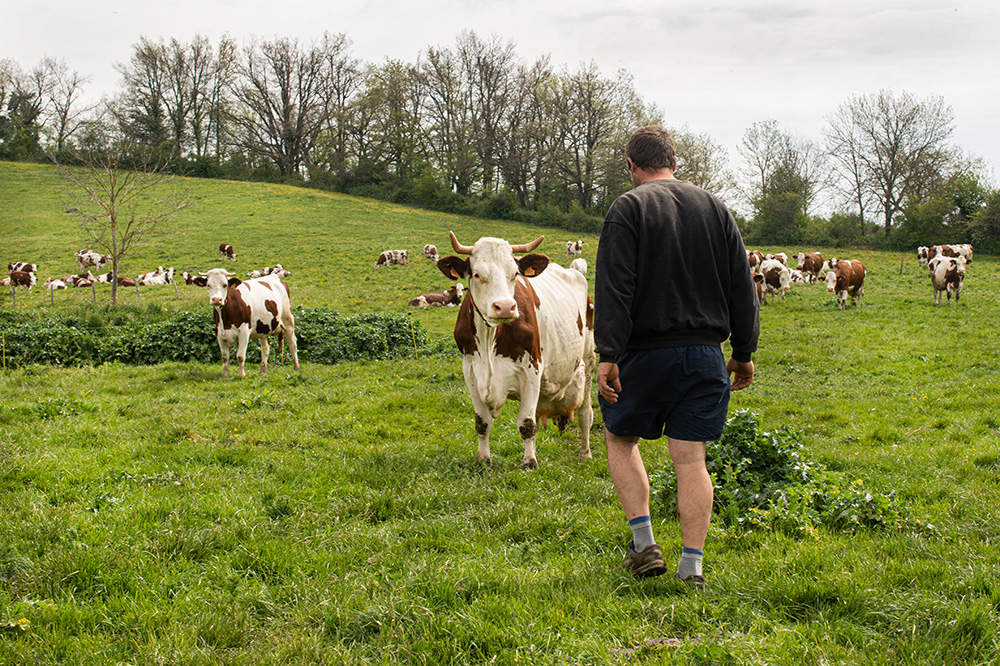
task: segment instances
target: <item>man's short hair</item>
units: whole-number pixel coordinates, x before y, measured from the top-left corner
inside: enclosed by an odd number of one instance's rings
[[[656,171],[667,167],[672,170],[676,168],[676,151],[673,138],[668,131],[659,126],[651,125],[639,128],[631,136],[626,147],[626,155],[636,166],[648,171]]]

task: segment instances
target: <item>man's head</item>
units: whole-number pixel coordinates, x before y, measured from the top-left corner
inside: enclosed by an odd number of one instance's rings
[[[674,170],[676,166],[676,151],[673,138],[668,131],[659,126],[650,125],[640,128],[633,133],[626,146],[626,157],[631,160],[634,165],[648,172],[655,172],[664,169]]]

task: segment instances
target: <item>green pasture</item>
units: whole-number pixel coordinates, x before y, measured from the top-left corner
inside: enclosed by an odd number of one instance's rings
[[[914,256],[846,249],[782,247],[763,251],[811,250],[864,261],[869,270],[862,304],[840,312],[823,285],[794,285],[785,300],[764,306],[755,384],[733,396],[731,408],[755,410],[767,430],[787,426],[801,433],[807,457],[843,474],[859,487],[890,496],[907,516],[933,527],[922,530],[789,533],[713,523],[705,556],[709,590],[696,594],[665,577],[637,583],[618,568],[629,534],[607,474],[599,414],[593,430],[594,460],[577,462],[577,427],[539,433],[539,470],[520,470],[521,445],[508,407],[493,431],[493,469],[475,463],[475,427],[457,353],[393,361],[305,364],[298,374],[278,360],[264,377],[251,367],[245,379],[221,380],[219,364],[110,365],[76,368],[29,366],[0,373],[0,664],[995,664],[1000,658],[1000,389],[997,326],[1000,316],[1000,261],[977,255],[957,305],[935,307],[928,279]],[[447,254],[449,229],[467,244],[487,234],[522,242],[544,232],[543,252],[565,265],[565,231],[437,214],[358,198],[275,185],[179,180],[193,200],[165,235],[126,260],[126,275],[171,265],[178,271],[226,266],[238,273],[279,262],[289,269],[293,304],[360,312],[410,312],[432,337],[449,337],[456,309],[411,310],[408,298],[450,284],[419,252],[428,241]],[[74,252],[87,245],[68,214],[61,182],[51,167],[0,163],[0,262],[36,261],[40,280],[75,272]],[[141,308],[207,310],[205,292],[182,285],[143,288]],[[59,291],[52,306],[41,287],[17,297],[17,310],[70,313],[90,306],[90,289]],[[666,553],[680,554],[679,526],[656,507],[655,530]],[[642,453],[651,472],[670,465],[664,442],[646,442]],[[409,249],[409,267],[372,268],[380,250]],[[223,265],[216,248],[223,240],[235,246],[239,261]],[[597,237],[584,235],[584,251],[592,276]],[[123,305],[137,306],[134,290],[122,290]],[[14,307],[4,292],[0,313]]]

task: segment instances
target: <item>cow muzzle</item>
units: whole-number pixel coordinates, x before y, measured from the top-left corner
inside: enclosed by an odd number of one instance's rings
[[[515,300],[498,300],[491,303],[490,314],[493,319],[508,321],[518,318],[519,314],[517,304]]]
[[[225,303],[225,299],[221,297],[212,297],[210,300],[210,304],[214,307],[222,307]]]

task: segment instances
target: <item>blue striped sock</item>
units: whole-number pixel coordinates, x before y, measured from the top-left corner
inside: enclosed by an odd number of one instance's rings
[[[681,579],[685,579],[692,575],[702,575],[702,567],[703,551],[696,549],[684,547],[682,553],[678,566],[678,575]]]
[[[651,518],[648,514],[644,516],[639,516],[628,521],[633,533],[633,546],[636,552],[640,552],[649,546],[655,543],[651,525]]]

